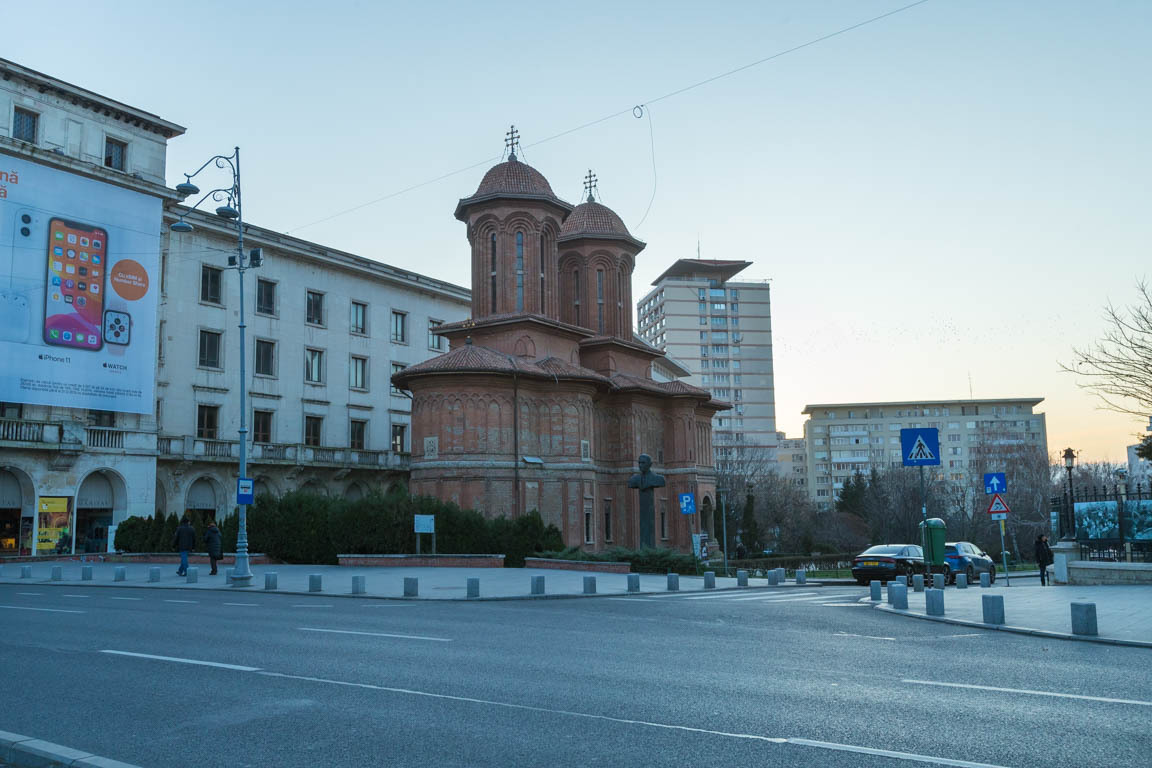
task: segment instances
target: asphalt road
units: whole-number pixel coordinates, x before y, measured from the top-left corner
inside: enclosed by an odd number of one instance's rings
[[[401,602],[316,596],[16,585],[0,587],[0,728],[144,766],[643,766],[653,765],[906,766],[913,762],[944,765],[1147,767],[1152,759],[1152,651],[974,630],[884,614],[854,604],[867,590],[845,587],[804,590],[503,602]]]

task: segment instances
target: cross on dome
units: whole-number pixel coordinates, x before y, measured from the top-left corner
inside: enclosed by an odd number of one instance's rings
[[[516,161],[516,149],[520,144],[520,135],[514,125],[510,125],[510,129],[506,134],[505,141],[506,149],[509,153],[509,160]]]
[[[598,182],[597,178],[590,168],[584,180],[584,188],[587,195],[587,202],[595,202],[594,191],[598,189]]]

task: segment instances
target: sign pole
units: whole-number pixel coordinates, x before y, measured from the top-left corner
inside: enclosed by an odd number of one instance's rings
[[[925,484],[924,475],[924,466],[922,463],[919,467],[920,492],[922,505],[922,520],[927,521]]]
[[[421,542],[422,534],[418,532],[416,534],[416,554],[419,556],[421,553]]]
[[[1002,557],[1002,561],[1005,573],[1006,586],[1010,586],[1010,580],[1007,560],[1007,556],[1005,548],[1005,520],[1001,519],[999,522],[1000,530]]]

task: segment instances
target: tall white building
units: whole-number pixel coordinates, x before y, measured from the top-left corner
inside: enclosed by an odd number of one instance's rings
[[[653,282],[654,288],[637,303],[638,331],[642,339],[679,360],[692,372],[688,383],[711,391],[716,399],[734,404],[732,410],[718,414],[714,420],[714,446],[717,471],[740,472],[743,467],[754,472],[774,464],[777,441],[773,374],[770,287],[767,281],[743,282],[732,280],[752,262],[696,259],[679,259]]]

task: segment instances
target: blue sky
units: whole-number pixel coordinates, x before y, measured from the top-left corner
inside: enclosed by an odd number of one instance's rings
[[[907,4],[872,0],[759,2],[584,2],[567,4],[211,2],[176,4],[123,0],[115,3],[56,3],[51,25],[31,3],[5,6],[6,57],[189,127],[169,148],[169,182],[215,153],[242,146],[246,220],[455,282],[466,283],[467,249],[462,225],[451,217],[455,201],[476,189],[483,166],[321,223],[320,219],[499,155],[510,122],[522,131],[526,160],[546,175],[559,195],[575,203],[589,167],[599,175],[601,196],[648,245],[635,271],[636,296],[674,259],[695,255],[752,260],[747,278],[772,279],[778,424],[798,436],[806,403],[968,397],[1001,397],[1044,396],[1051,450],[1079,448],[1084,459],[1120,459],[1143,421],[1106,412],[1057,365],[1103,334],[1102,306],[1130,301],[1149,268],[1152,112],[1146,89],[1152,69],[1152,2],[937,0],[652,105],[643,118],[622,115],[536,146],[535,142]]]

